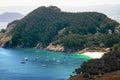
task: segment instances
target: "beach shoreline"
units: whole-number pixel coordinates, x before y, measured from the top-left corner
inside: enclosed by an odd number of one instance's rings
[[[90,57],[94,59],[99,58],[100,58],[107,52],[86,52],[82,53],[82,54]]]

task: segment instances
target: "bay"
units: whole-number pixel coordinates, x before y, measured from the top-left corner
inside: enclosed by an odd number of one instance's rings
[[[53,52],[44,50],[36,49],[8,49],[0,48],[0,80],[67,80],[74,70],[76,68],[80,66],[83,62],[88,60],[92,58],[89,57],[81,54],[62,53],[60,52]],[[28,59],[28,60],[25,64],[21,64],[22,60],[23,62],[25,57],[29,58]]]

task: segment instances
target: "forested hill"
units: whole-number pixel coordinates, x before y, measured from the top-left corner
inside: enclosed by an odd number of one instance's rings
[[[55,45],[58,44],[62,46],[64,46],[65,49],[69,49],[78,50],[82,49],[86,47],[96,46],[109,47],[113,46],[114,44],[119,42],[119,39],[117,38],[117,40],[112,42],[111,45],[108,45],[107,42],[106,42],[102,40],[107,36],[108,38],[112,36],[114,36],[114,38],[118,37],[116,34],[115,31],[116,27],[118,27],[119,23],[109,18],[105,15],[101,13],[95,12],[88,12],[76,13],[62,12],[59,8],[54,6],[47,7],[41,6],[43,7],[40,7],[30,13],[16,24],[14,28],[11,31],[6,37],[11,36],[11,38],[3,43],[1,40],[1,45],[2,43],[3,47],[34,47],[38,46],[44,48],[50,44],[51,43]],[[109,34],[111,34],[112,35],[107,35]],[[103,39],[101,39],[102,37]]]

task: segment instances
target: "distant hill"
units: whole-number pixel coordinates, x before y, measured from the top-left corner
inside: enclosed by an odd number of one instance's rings
[[[58,7],[54,6],[46,7],[43,6],[36,9],[30,13],[21,20],[17,22],[14,26],[14,27],[10,32],[8,36],[8,37],[11,36],[9,41],[7,41],[3,43],[1,42],[2,45],[4,45],[4,47],[40,47],[45,48],[51,44],[54,45],[59,45],[64,47],[64,50],[76,51],[88,47],[112,47],[114,44],[119,42],[120,40],[118,36],[118,35],[111,33],[115,33],[115,30],[119,23],[109,18],[105,15],[101,13],[95,12],[81,12],[76,13],[66,12],[62,12]],[[113,34],[111,35],[107,35],[109,34]]]
[[[0,22],[12,22],[12,21],[21,19],[25,16],[19,13],[6,12],[6,13],[1,14],[0,17]]]

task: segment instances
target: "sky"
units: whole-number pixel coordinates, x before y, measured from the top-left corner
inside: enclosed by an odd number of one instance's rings
[[[62,11],[73,12],[91,11],[95,11],[104,13],[108,15],[111,15],[111,13],[113,14],[120,13],[120,0],[0,0],[0,14],[4,13],[5,12],[16,12],[21,13],[25,15],[29,14],[28,13],[41,6],[48,6],[53,5],[59,7]],[[115,5],[114,8],[111,6]]]
[[[111,4],[119,4],[120,2],[120,0],[0,0],[0,7],[15,6],[43,6],[43,5],[47,6],[51,5],[60,6],[87,6],[96,5]]]

